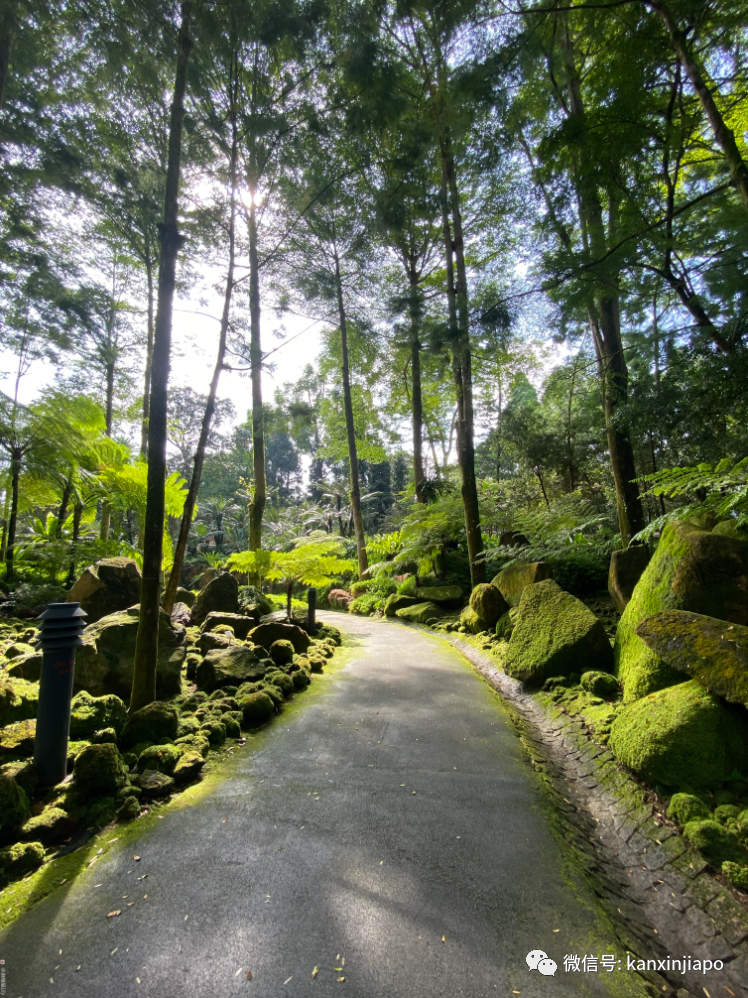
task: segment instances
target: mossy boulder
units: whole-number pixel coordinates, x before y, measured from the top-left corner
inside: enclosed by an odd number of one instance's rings
[[[175,602],[179,602],[185,604],[187,607],[192,608],[198,595],[185,587],[179,586],[176,591],[176,598]]]
[[[488,583],[481,583],[474,587],[470,596],[469,606],[487,625],[487,629],[493,629],[501,616],[509,611],[509,606],[498,588]]]
[[[12,723],[0,729],[0,760],[16,757],[27,757],[33,755],[36,724],[36,719],[31,719]]]
[[[135,819],[139,816],[141,809],[141,805],[139,799],[133,795],[125,797],[116,814],[117,820],[125,822],[131,821]]]
[[[30,798],[38,787],[39,779],[32,759],[26,759],[28,760],[16,761],[4,764],[0,770],[0,774],[13,778]],[[0,811],[3,805],[0,802]]]
[[[285,696],[289,696],[293,691],[293,681],[288,675],[280,671],[269,671],[266,675],[266,679],[267,683],[274,685],[281,690]]]
[[[35,718],[37,713],[39,689],[38,685],[24,680],[15,678],[11,679],[5,673],[0,673],[0,727],[17,721]]]
[[[291,674],[294,690],[298,691],[303,689],[310,685],[311,679],[310,673],[303,669],[300,669],[295,671]]]
[[[204,756],[194,749],[187,749],[180,757],[171,775],[177,785],[188,783],[197,778],[205,764]]]
[[[8,883],[13,880],[18,879],[38,868],[43,864],[45,853],[43,845],[39,842],[20,842],[0,850],[0,884]]]
[[[75,740],[88,739],[97,731],[108,728],[113,728],[118,734],[123,728],[127,719],[127,709],[123,701],[115,695],[110,694],[99,697],[94,697],[86,691],[82,690],[74,696],[71,705],[70,737]]]
[[[714,866],[721,869],[723,862],[728,861],[738,862],[745,861],[747,857],[740,849],[735,839],[718,821],[711,819],[689,821],[683,829],[683,834],[687,841],[695,848]]]
[[[0,778],[0,835],[3,835],[21,825],[27,818],[29,814],[29,803],[27,795],[19,784],[11,776],[2,774]]]
[[[668,610],[684,610],[744,626],[748,625],[748,592],[743,588],[748,571],[748,542],[714,534],[685,521],[672,521],[665,526],[656,550],[635,588],[618,625],[615,644],[615,668],[623,687],[625,702],[633,701],[656,691],[683,682],[682,673],[664,661],[637,633],[638,626],[658,612]]]
[[[726,825],[734,822],[739,818],[741,811],[737,805],[731,804],[723,804],[717,806],[714,811],[714,818],[721,823]]]
[[[256,692],[263,692],[270,698],[274,705],[276,710],[280,710],[282,708],[284,700],[284,694],[282,690],[273,683],[267,682],[262,685],[262,688]]]
[[[7,676],[20,679],[24,679],[30,682],[38,682],[40,679],[43,660],[43,654],[39,651],[33,651],[22,656],[15,658],[10,662],[6,671]]]
[[[425,624],[433,618],[438,618],[442,616],[444,611],[434,603],[428,602],[420,602],[411,606],[401,608],[396,611],[396,616],[400,619],[410,623],[414,623]]]
[[[715,618],[680,610],[670,610],[657,613],[643,621],[636,629],[636,633],[667,666],[696,679],[709,690],[730,702],[748,706],[748,627]]]
[[[218,746],[223,744],[226,738],[226,728],[223,722],[215,716],[207,717],[201,727],[200,732],[205,735],[212,746]]]
[[[711,816],[709,809],[702,799],[692,794],[682,792],[674,794],[670,801],[667,812],[667,817],[682,827],[692,821],[708,820]]]
[[[234,717],[234,712],[228,712],[221,715],[221,722],[224,726],[225,732],[227,738],[237,738],[241,737],[241,721]],[[243,715],[239,715],[243,720]]]
[[[329,624],[325,624],[321,625],[317,625],[315,636],[318,640],[326,640],[330,641],[336,646],[340,646],[342,642],[342,632],[336,627]]]
[[[500,617],[495,626],[495,634],[499,639],[508,641],[511,637],[512,632],[519,613],[519,607],[511,607],[508,611]]]
[[[498,588],[509,607],[514,607],[518,606],[523,592],[527,586],[552,578],[552,567],[545,562],[524,562],[508,566],[498,573],[491,582],[491,586]]]
[[[259,691],[244,697],[240,701],[240,708],[242,711],[244,725],[249,728],[256,727],[264,723],[271,717],[275,710],[275,705],[273,701],[267,693]]]
[[[255,644],[269,650],[273,643],[280,640],[287,640],[291,642],[295,653],[300,654],[307,652],[312,643],[312,638],[300,626],[274,621],[259,625],[250,631],[248,637]]]
[[[198,595],[192,607],[192,620],[194,624],[202,624],[211,612],[235,614],[239,611],[239,586],[237,581],[231,574],[223,573],[210,580]]]
[[[291,642],[282,638],[281,640],[273,642],[269,650],[270,657],[276,665],[283,665],[292,662],[294,655],[294,648]]]
[[[94,696],[114,694],[124,699],[129,698],[132,690],[133,666],[139,618],[139,605],[126,610],[105,616],[86,627],[82,635],[83,645],[77,649],[74,687],[76,691],[85,690]],[[157,696],[168,697],[180,692],[181,672],[187,649],[183,628],[173,628],[169,615],[162,610],[159,615],[157,671]]]
[[[616,696],[620,693],[620,688],[616,677],[608,673],[596,671],[590,671],[582,674],[580,680],[581,687],[596,696],[603,698],[612,698]]]
[[[737,889],[745,891],[748,890],[748,866],[743,863],[736,863],[729,861],[724,861],[721,867],[721,871],[731,885]]]
[[[526,587],[523,591],[515,624],[505,653],[504,668],[509,675],[525,683],[539,685],[550,676],[560,676],[591,671],[611,671],[613,663],[613,655],[603,624],[584,603],[562,589],[552,580],[545,580]]]
[[[67,597],[67,602],[78,602],[86,613],[89,624],[95,623],[104,617],[128,608],[139,602],[141,583],[141,572],[135,561],[125,557],[114,557],[101,560],[87,567],[71,588]]]
[[[140,755],[137,762],[137,770],[141,773],[148,769],[164,772],[171,775],[181,756],[182,752],[178,746],[169,743],[164,745],[154,745],[144,750]]]
[[[609,746],[622,763],[649,782],[675,788],[707,788],[719,786],[735,771],[748,771],[746,744],[748,740],[748,721],[743,710],[726,708],[696,681],[689,681],[673,687],[668,687],[631,704],[621,711],[611,726]]]
[[[175,785],[175,781],[171,777],[164,773],[151,769],[144,771],[141,775],[137,777],[137,785],[142,792],[142,796],[144,800],[150,800],[160,798],[169,795]]]
[[[384,605],[384,612],[385,616],[394,617],[399,610],[415,606],[423,601],[414,596],[403,595],[395,593],[388,597]]]
[[[177,733],[177,737],[181,737],[185,735],[192,734],[198,731],[200,726],[200,722],[196,717],[189,715],[182,715],[180,718]]]
[[[225,649],[216,649],[209,652],[197,668],[194,681],[201,690],[210,693],[217,689],[231,685],[235,687],[247,682],[262,678],[265,670],[254,651],[245,645],[234,644]]]
[[[24,823],[19,832],[19,836],[22,840],[33,841],[38,841],[48,845],[58,842],[70,836],[75,829],[75,822],[66,811],[58,807],[51,807],[44,810],[38,815],[30,818]]]
[[[11,661],[27,655],[33,655],[35,651],[32,645],[19,641],[7,647],[4,654],[6,659]]]
[[[430,602],[438,604],[446,608],[459,608],[463,599],[463,589],[458,585],[452,585],[448,586],[436,586],[420,587],[416,589],[416,597],[419,602]]]
[[[210,611],[201,625],[203,633],[214,631],[219,627],[226,626],[230,627],[236,638],[245,641],[250,631],[258,624],[254,617],[237,613],[226,613],[218,611]]]
[[[459,625],[471,633],[476,634],[486,631],[490,629],[487,621],[482,618],[478,614],[471,606],[467,606],[462,610],[459,621]]]
[[[127,773],[121,755],[113,744],[89,745],[76,758],[73,770],[73,787],[77,800],[90,800],[95,797],[114,796],[128,783]]]
[[[229,648],[234,642],[234,636],[230,633],[211,631],[200,635],[198,646],[201,654],[205,656],[211,651]]]
[[[159,701],[155,701],[130,714],[120,736],[120,744],[126,750],[142,742],[157,743],[164,739],[171,741],[177,736],[179,717],[177,710],[170,704]]]

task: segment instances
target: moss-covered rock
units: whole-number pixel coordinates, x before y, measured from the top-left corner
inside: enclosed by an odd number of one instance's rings
[[[25,656],[34,654],[35,650],[31,645],[24,642],[18,641],[6,648],[5,653],[5,658],[12,661],[13,660]]]
[[[104,728],[91,734],[90,741],[94,744],[102,744],[106,743],[117,744],[117,734],[114,728]]]
[[[98,697],[91,696],[87,691],[83,690],[74,696],[71,705],[70,737],[75,740],[88,739],[97,731],[108,728],[113,728],[117,734],[122,731],[127,719],[127,709],[123,701],[115,695],[111,694]]]
[[[266,676],[266,681],[280,689],[285,696],[289,696],[293,691],[293,682],[291,678],[283,672],[277,671],[269,671]]]
[[[291,642],[285,639],[274,641],[269,650],[270,657],[276,665],[283,665],[293,661],[294,653],[294,648]]]
[[[37,713],[39,688],[37,684],[15,678],[11,679],[4,673],[0,673],[0,727],[17,721],[35,718]]]
[[[684,837],[713,865],[720,869],[724,861],[740,862],[747,857],[742,853],[735,840],[720,823],[712,819],[705,820],[695,820],[687,823],[683,830]]]
[[[732,804],[723,804],[716,807],[714,811],[714,818],[723,824],[729,824],[735,822],[738,818],[741,812],[739,806]]]
[[[201,726],[201,731],[208,739],[210,745],[217,746],[222,745],[226,738],[226,728],[223,722],[216,717],[209,717]]]
[[[748,705],[748,627],[682,610],[668,610],[656,613],[637,626],[636,632],[653,652],[669,667],[696,679],[709,690],[730,702]]]
[[[630,600],[636,586],[648,564],[651,556],[649,549],[646,545],[632,545],[627,548],[614,551],[611,557],[608,576],[608,591],[615,607],[619,614],[623,613]]]
[[[140,597],[141,573],[135,561],[125,557],[114,557],[101,560],[87,567],[74,584],[68,595],[68,602],[79,602],[87,615],[89,624],[96,622],[104,617],[128,608],[137,603]]]
[[[164,773],[155,770],[149,769],[144,771],[141,775],[137,777],[137,784],[142,792],[142,796],[144,800],[150,800],[160,798],[170,794],[176,782],[169,776]]]
[[[177,737],[181,737],[185,735],[192,734],[198,731],[200,727],[200,722],[196,717],[188,715],[182,715],[180,718],[177,733]]]
[[[508,566],[498,573],[490,583],[499,590],[509,607],[514,607],[518,606],[523,592],[527,586],[552,578],[552,567],[545,562],[524,562]]]
[[[217,649],[209,652],[197,668],[195,681],[199,688],[209,693],[229,685],[238,686],[245,682],[261,679],[265,670],[253,649],[244,645],[234,644],[225,649]]]
[[[194,750],[204,757],[206,757],[210,749],[210,743],[208,739],[202,731],[199,731],[195,734],[178,738],[176,744],[182,747],[185,751],[190,750]]]
[[[745,745],[748,738],[748,721],[741,710],[726,708],[696,681],[690,681],[675,687],[668,687],[631,704],[621,711],[612,725],[608,746],[624,764],[648,781],[674,788],[705,788],[719,786],[736,770],[748,770]]]
[[[163,738],[172,742],[177,735],[179,716],[175,707],[170,704],[159,701],[155,701],[129,715],[120,736],[120,744],[123,749],[129,749],[141,742],[159,743]]]
[[[176,591],[176,602],[181,602],[191,609],[193,606],[198,595],[187,588],[179,586]]]
[[[246,727],[250,728],[258,726],[264,723],[271,717],[276,707],[267,692],[256,692],[240,699],[240,706],[243,716],[243,722]]]
[[[471,593],[469,605],[480,618],[486,622],[488,629],[493,629],[501,616],[508,612],[509,606],[498,588],[488,583],[481,583],[474,587]]]
[[[33,755],[36,720],[19,721],[8,725],[0,729],[0,760],[16,757],[27,757]]]
[[[230,633],[214,631],[202,633],[199,639],[199,649],[202,656],[206,655],[211,651],[229,648],[234,642],[234,636]]]
[[[418,605],[423,601],[414,596],[403,595],[398,593],[389,595],[384,605],[384,612],[385,616],[394,617],[399,610]]]
[[[273,621],[258,626],[252,629],[248,636],[253,643],[269,650],[273,643],[280,640],[289,640],[293,646],[295,653],[302,654],[307,652],[312,642],[312,638],[300,626]]]
[[[196,750],[192,749],[184,752],[178,761],[173,771],[172,775],[176,784],[181,785],[188,783],[197,778],[205,764],[204,757]]]
[[[180,748],[174,744],[154,745],[144,750],[140,755],[137,762],[137,769],[141,773],[148,769],[164,772],[171,775],[182,754]]]
[[[685,521],[672,521],[666,525],[656,550],[635,588],[617,628],[615,647],[615,668],[623,686],[625,702],[632,701],[663,688],[681,683],[683,674],[664,662],[637,633],[638,626],[658,612],[668,610],[685,610],[742,625],[748,625],[748,593],[743,587],[748,571],[748,543],[732,538],[713,534]]]
[[[416,597],[418,601],[435,603],[449,609],[455,609],[460,607],[463,599],[463,589],[458,585],[451,585],[449,586],[436,586],[420,587],[416,589]]]
[[[708,820],[712,815],[703,800],[696,796],[688,793],[676,793],[672,797],[667,810],[667,817],[682,827],[692,821]]]
[[[116,813],[117,820],[124,822],[132,821],[139,816],[141,809],[141,805],[139,799],[133,795],[128,795],[123,801]]]
[[[29,814],[29,802],[26,794],[20,785],[11,776],[3,774],[0,777],[0,833],[7,833],[22,824],[27,818]]]
[[[498,639],[508,641],[511,637],[512,632],[519,613],[519,607],[511,607],[508,611],[500,617],[495,626],[495,634]]]
[[[237,581],[231,574],[223,573],[212,579],[199,593],[192,607],[192,619],[194,624],[202,624],[209,614],[213,612],[236,614],[239,608],[239,586]]]
[[[616,677],[608,673],[596,671],[582,673],[580,680],[580,684],[582,688],[599,697],[604,698],[612,698],[616,696],[620,693],[620,688]]]
[[[15,844],[0,850],[0,884],[8,883],[13,880],[18,879],[40,867],[44,861],[44,846],[39,842],[24,842]]]
[[[721,870],[723,874],[731,885],[736,888],[744,891],[748,890],[748,865],[732,862],[728,860],[722,863]]]
[[[212,632],[221,627],[229,627],[237,639],[245,640],[250,632],[257,624],[255,617],[236,613],[225,613],[218,611],[210,611],[202,624],[202,633]]]
[[[39,780],[33,761],[34,760],[28,759],[27,760],[15,761],[3,765],[0,770],[0,774],[14,779],[19,786],[23,789],[27,796],[31,797],[38,786]],[[2,808],[2,804],[0,802],[0,812]]]
[[[471,633],[476,634],[486,631],[490,629],[487,621],[480,617],[471,606],[467,606],[462,610],[459,621],[460,627]]]
[[[19,836],[22,840],[31,841],[38,841],[48,845],[63,840],[71,835],[75,827],[75,822],[66,811],[58,807],[51,807],[44,810],[38,815],[30,818],[24,823],[19,832]]]
[[[291,674],[294,689],[298,691],[306,688],[311,683],[311,676],[305,669],[299,669]]]
[[[321,626],[318,625],[316,632],[316,638],[319,640],[330,640],[335,646],[340,646],[342,642],[342,635],[340,630],[332,625],[328,624],[324,624]]]
[[[73,770],[73,788],[77,799],[87,801],[97,797],[114,796],[128,783],[128,776],[121,755],[113,744],[89,745],[76,758]]]
[[[444,611],[435,604],[430,602],[420,602],[411,606],[401,608],[396,611],[396,616],[400,619],[410,623],[415,623],[424,624],[434,618],[438,618],[442,616]]]
[[[258,692],[263,692],[270,698],[274,705],[276,710],[281,710],[284,700],[284,692],[277,686],[269,681],[264,683]]]
[[[24,679],[30,682],[38,682],[40,679],[43,656],[41,652],[37,651],[14,659],[10,662],[6,671],[8,676],[14,678]]]
[[[519,605],[519,611],[505,655],[504,668],[509,675],[523,682],[540,685],[547,677],[594,671],[610,671],[613,663],[612,651],[602,622],[580,600],[563,590],[551,579],[525,587]]]

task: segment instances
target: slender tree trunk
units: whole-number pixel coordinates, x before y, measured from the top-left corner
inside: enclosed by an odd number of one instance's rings
[[[351,391],[347,333],[347,319],[344,304],[342,282],[338,257],[336,252],[335,257],[335,271],[338,309],[342,348],[342,372],[345,416],[350,472],[352,516],[356,542],[359,578],[362,581],[368,568],[368,561],[361,509],[360,484]]]
[[[420,355],[421,351],[420,334],[420,311],[417,299],[418,293],[418,276],[412,263],[409,269],[411,299],[411,351],[413,451],[414,483],[417,503],[424,503],[423,486],[424,479],[423,456],[423,411]]]
[[[173,103],[171,109],[165,199],[164,221],[161,231],[161,251],[158,288],[158,304],[155,324],[148,440],[148,468],[147,497],[143,538],[143,570],[140,604],[140,615],[133,670],[133,682],[130,711],[135,711],[155,700],[160,606],[160,585],[165,514],[167,407],[167,390],[170,360],[173,300],[175,289],[177,256],[182,240],[178,228],[178,202],[182,131],[187,64],[191,43],[189,37],[192,0],[182,0]]]
[[[232,294],[234,285],[235,241],[235,216],[237,137],[236,121],[232,119],[232,143],[229,174],[231,194],[229,232],[229,256],[217,356],[202,421],[200,434],[196,450],[191,478],[180,523],[179,533],[175,549],[171,572],[162,603],[164,610],[169,614],[173,608],[179,583],[201,478],[220,376],[224,366]]]
[[[154,298],[153,275],[153,262],[150,255],[150,244],[146,242],[147,308],[147,333],[146,356],[144,379],[144,389],[142,411],[140,456],[141,460],[147,460],[148,434],[148,427],[150,411],[151,373],[152,366],[154,331]]]
[[[106,410],[105,414],[106,432],[107,437],[111,437],[112,433],[113,413],[114,375],[115,366],[113,362],[106,365]],[[102,503],[101,516],[100,532],[99,536],[101,541],[107,541],[109,538],[111,519],[111,508],[109,503],[105,499]]]
[[[17,2],[13,0],[5,0],[3,7],[5,12],[0,15],[0,110],[3,106],[5,87],[8,78],[11,47],[16,28],[18,15]]]
[[[68,586],[72,586],[76,577],[76,567],[77,545],[79,540],[83,511],[83,502],[77,501],[74,506],[73,513],[73,522],[71,552],[71,559],[67,579]]]
[[[67,510],[72,490],[72,473],[71,476],[65,483],[62,493],[60,506],[58,511],[56,527],[56,536],[59,540],[62,536],[63,525],[67,516]]]
[[[6,552],[6,582],[14,579],[14,566],[15,554],[14,550],[17,526],[19,499],[19,484],[22,456],[15,448],[11,453],[11,498],[10,513],[8,525]]]
[[[686,34],[678,25],[667,5],[661,0],[644,0],[661,18],[670,36],[672,44],[678,60],[687,74],[704,110],[717,143],[722,151],[728,166],[732,184],[740,195],[745,206],[748,207],[748,166],[743,159],[733,132],[726,124],[709,87],[697,58],[690,48]]]
[[[250,324],[251,328],[250,357],[252,392],[252,430],[254,489],[253,503],[250,508],[249,541],[249,551],[259,551],[262,547],[262,525],[267,496],[265,458],[264,421],[262,390],[262,350],[261,346],[259,270],[255,199],[253,190],[249,212],[250,304]]]

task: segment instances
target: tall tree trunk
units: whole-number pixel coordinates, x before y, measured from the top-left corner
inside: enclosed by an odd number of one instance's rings
[[[71,556],[70,565],[67,577],[67,582],[68,586],[72,586],[75,581],[76,575],[76,564],[77,546],[80,535],[80,526],[82,521],[83,509],[83,503],[79,500],[74,504],[73,515],[73,524],[72,535]]]
[[[5,0],[2,8],[3,12],[0,16],[0,110],[3,106],[5,87],[7,81],[9,70],[10,53],[18,19],[18,5],[16,0]]]
[[[107,438],[112,436],[113,410],[114,378],[114,373],[115,367],[113,362],[106,364],[106,411],[105,415],[106,431]],[[100,531],[100,541],[107,541],[109,538],[111,519],[111,508],[109,503],[105,499],[102,503]]]
[[[611,270],[594,280],[593,295],[594,302],[590,302],[590,320],[601,379],[601,391],[612,471],[616,490],[619,525],[623,546],[627,547],[632,536],[644,528],[645,520],[636,475],[634,452],[628,429],[616,419],[616,410],[626,401],[628,393],[628,373],[621,336],[616,272]],[[566,84],[569,103],[568,117],[576,122],[579,139],[575,179],[582,225],[593,260],[603,260],[607,252],[607,242],[594,165],[589,150],[589,137],[579,75],[576,67],[574,45],[565,14],[557,14],[561,21],[560,41],[567,77]]]
[[[56,536],[59,540],[62,536],[63,525],[67,516],[67,510],[72,491],[72,472],[70,478],[65,483],[62,493],[60,506],[58,511],[56,527]]]
[[[234,285],[235,243],[237,132],[236,119],[232,116],[232,142],[229,171],[230,189],[229,251],[228,264],[217,356],[201,425],[188,492],[185,500],[171,572],[162,603],[164,610],[169,614],[173,608],[179,583],[203,468],[206,449],[212,420],[220,375],[224,366],[231,301]]]
[[[161,250],[158,287],[158,304],[155,324],[148,443],[148,466],[147,495],[143,541],[143,571],[141,587],[139,626],[136,643],[130,711],[135,711],[155,700],[160,602],[160,583],[165,515],[166,451],[167,431],[167,392],[170,358],[173,300],[175,289],[177,256],[182,240],[178,228],[178,200],[187,62],[191,44],[189,34],[192,0],[182,0],[181,21],[177,44],[178,50],[173,102],[171,108],[165,198],[164,220],[161,230]]]
[[[254,489],[253,501],[250,508],[249,551],[260,551],[262,546],[262,525],[267,496],[265,458],[264,421],[262,390],[262,350],[261,346],[259,270],[255,197],[255,191],[253,188],[249,216],[250,303],[250,357],[252,392],[252,430]]]
[[[412,397],[413,461],[415,494],[417,503],[424,503],[423,487],[424,479],[423,454],[423,411],[420,355],[421,351],[420,334],[420,309],[418,301],[418,276],[412,261],[409,270],[410,289],[411,347]]]
[[[14,579],[14,568],[15,554],[14,550],[17,526],[19,499],[19,482],[21,469],[22,455],[15,447],[11,452],[10,472],[11,476],[11,501],[7,535],[7,543],[5,551],[6,571],[5,578],[7,582]]]
[[[748,208],[748,166],[743,159],[733,132],[726,124],[709,87],[697,58],[691,50],[686,34],[678,25],[667,5],[661,0],[643,0],[646,4],[659,14],[669,34],[676,56],[687,74],[704,110],[717,143],[722,151],[728,166],[732,184],[742,198],[744,205]]]
[[[151,375],[153,351],[154,331],[154,298],[153,275],[153,262],[150,255],[150,247],[146,231],[146,265],[147,287],[147,333],[146,356],[144,379],[144,389],[142,411],[140,457],[142,461],[147,459],[148,431],[150,408]]]
[[[347,319],[345,310],[339,260],[336,251],[335,258],[335,272],[338,310],[342,349],[342,372],[345,418],[350,472],[351,494],[351,506],[357,553],[359,579],[362,580],[368,568],[368,561],[361,509],[360,484],[351,391],[347,333]]]

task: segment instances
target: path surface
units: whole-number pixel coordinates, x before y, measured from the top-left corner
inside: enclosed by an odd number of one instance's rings
[[[586,887],[578,881],[548,823],[539,784],[496,696],[466,666],[458,653],[437,639],[399,624],[332,615],[356,648],[348,663],[298,714],[276,720],[255,751],[244,750],[231,777],[197,805],[173,812],[138,841],[139,864],[132,861],[133,850],[104,858],[72,885],[37,905],[0,935],[8,998],[210,998],[347,995],[351,998],[480,998],[518,994],[523,998],[640,993],[628,973],[563,973],[563,955],[616,951]],[[527,970],[525,954],[540,947],[560,964],[554,980]],[[122,916],[107,920],[108,911],[122,907]],[[130,909],[121,898],[138,898]]]

